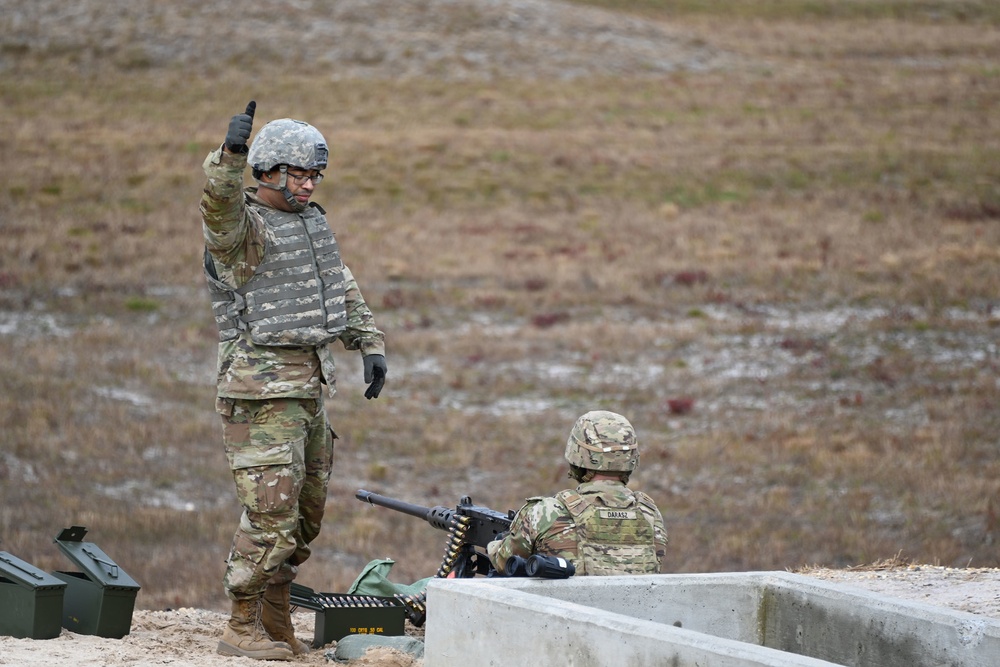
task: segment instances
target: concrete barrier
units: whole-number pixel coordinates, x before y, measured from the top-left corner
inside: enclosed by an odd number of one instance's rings
[[[466,667],[486,665],[501,667],[583,667],[645,665],[733,667],[813,667],[837,665],[856,667],[995,667],[1000,666],[1000,621],[929,605],[892,599],[842,584],[833,584],[783,572],[583,577],[560,581],[527,579],[484,578],[457,580],[433,579],[428,587],[424,667]]]

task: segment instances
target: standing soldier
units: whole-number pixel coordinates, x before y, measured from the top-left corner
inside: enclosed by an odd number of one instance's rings
[[[611,575],[659,573],[668,538],[660,512],[650,497],[627,487],[630,475],[638,465],[639,453],[635,430],[625,417],[609,411],[591,411],[581,416],[573,427],[566,446],[565,457],[570,467],[569,476],[581,483],[574,489],[564,490],[552,497],[531,497],[516,513],[509,531],[487,545],[488,555],[494,567],[504,575],[506,561],[513,556],[524,558],[539,554],[564,558],[574,564],[576,575]]]
[[[335,393],[335,368],[329,344],[338,338],[347,349],[362,352],[367,399],[377,398],[386,378],[384,335],[378,328],[349,268],[341,261],[340,250],[321,207],[309,200],[328,162],[328,146],[320,131],[299,120],[281,119],[265,124],[248,149],[256,104],[251,100],[245,112],[232,117],[224,144],[203,162],[207,181],[200,205],[206,249],[204,266],[219,334],[216,410],[222,417],[225,449],[243,512],[233,540],[223,583],[233,611],[217,649],[221,654],[261,659],[289,659],[310,649],[295,637],[290,616],[290,585],[320,531],[332,461],[335,435],[328,423],[323,402],[323,383],[330,397]],[[244,188],[243,175],[248,162],[258,186]]]

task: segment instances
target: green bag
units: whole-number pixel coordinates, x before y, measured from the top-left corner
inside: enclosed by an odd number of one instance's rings
[[[408,585],[395,583],[388,579],[389,573],[395,561],[390,559],[377,559],[369,562],[362,571],[348,590],[346,594],[353,594],[392,597],[397,594],[406,595],[413,595],[421,593],[426,587],[427,582],[434,577],[428,577]]]

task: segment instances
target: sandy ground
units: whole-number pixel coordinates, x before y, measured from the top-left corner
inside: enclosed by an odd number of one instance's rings
[[[26,666],[51,667],[150,667],[167,665],[171,667],[235,667],[243,665],[280,664],[218,655],[216,647],[227,618],[224,613],[188,608],[167,611],[136,610],[133,614],[131,633],[120,640],[77,634],[64,629],[59,637],[47,640],[16,639],[0,636],[0,665],[16,667]],[[419,667],[423,662],[391,649],[370,649],[364,658],[351,661],[353,666],[406,667]],[[298,636],[308,643],[313,638],[314,613],[300,609],[293,616]],[[335,643],[294,659],[294,664],[315,665],[340,664],[327,659],[325,654],[335,649]],[[408,633],[422,635],[422,631],[408,627]]]
[[[18,666],[141,667],[167,665],[174,667],[230,667],[262,664],[253,660],[220,656],[214,651],[226,617],[222,613],[193,609],[180,609],[171,611],[135,610],[131,633],[120,640],[81,635],[64,630],[57,639],[35,640],[0,637],[0,665]],[[1000,568],[959,569],[922,565],[881,567],[852,570],[809,569],[797,573],[902,599],[926,603],[1000,619]],[[361,659],[351,661],[350,665],[361,667],[420,667],[422,661],[390,649],[372,649]],[[311,612],[299,611],[294,615],[299,636],[307,641],[312,638],[314,616]],[[332,645],[295,659],[294,664],[337,664],[325,657]],[[408,634],[419,635],[421,631],[408,627]]]
[[[851,570],[812,569],[798,573],[829,581],[860,588],[892,597],[988,616],[1000,620],[1000,568],[971,568],[963,569],[924,565],[906,565],[908,566]]]

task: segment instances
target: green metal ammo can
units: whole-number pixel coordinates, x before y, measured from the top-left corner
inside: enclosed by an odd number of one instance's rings
[[[400,600],[390,597],[318,592],[296,583],[291,584],[291,604],[296,607],[303,607],[315,611],[313,648],[319,648],[350,634],[401,636],[405,634],[405,607]]]
[[[0,551],[0,634],[17,638],[46,639],[54,638],[60,635],[64,593],[66,586],[64,582],[5,551]]]
[[[77,525],[62,531],[54,541],[67,557],[81,567],[82,572],[53,572],[54,576],[67,583],[63,609],[63,627],[77,633],[112,638],[121,638],[130,632],[136,596],[140,586],[107,555],[93,543],[82,541],[87,529]]]

